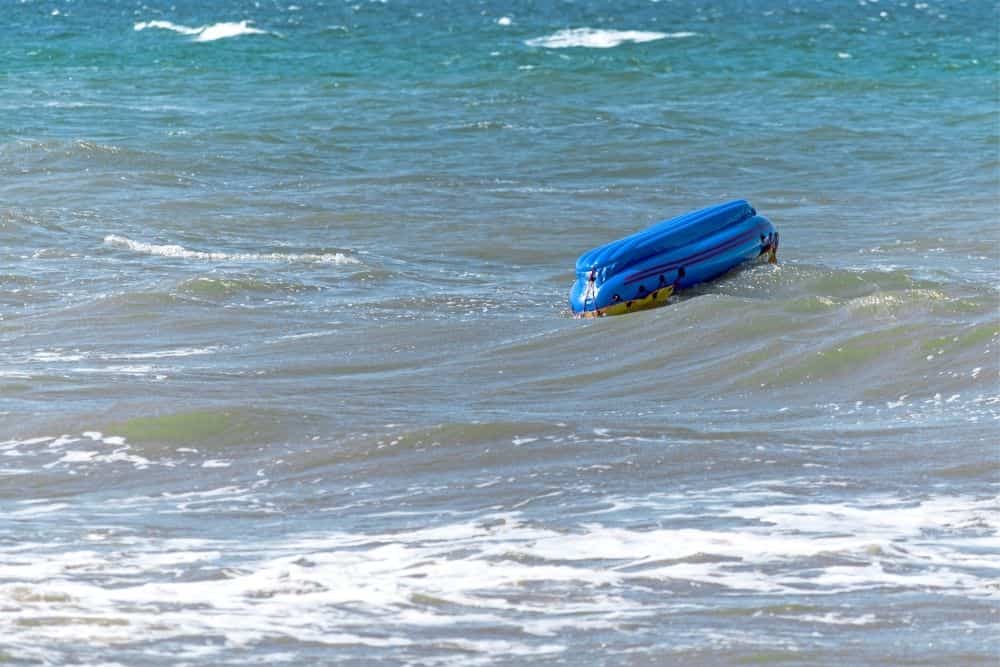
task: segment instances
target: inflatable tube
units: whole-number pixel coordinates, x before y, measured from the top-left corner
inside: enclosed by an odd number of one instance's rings
[[[663,305],[674,292],[718,277],[744,262],[762,258],[775,263],[779,236],[772,223],[758,214],[746,200],[736,200],[685,214],[659,223],[647,229],[584,253],[577,261],[575,270],[577,278],[570,291],[570,307],[577,318],[620,314]]]

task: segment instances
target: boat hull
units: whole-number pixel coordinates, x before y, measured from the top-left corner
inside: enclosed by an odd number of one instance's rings
[[[576,265],[577,279],[570,291],[570,307],[577,317],[590,317],[628,313],[665,304],[669,296],[677,291],[714,279],[742,264],[756,260],[776,261],[778,234],[771,222],[757,213],[747,202],[739,200],[693,212],[657,224],[646,230],[595,249],[581,256]]]

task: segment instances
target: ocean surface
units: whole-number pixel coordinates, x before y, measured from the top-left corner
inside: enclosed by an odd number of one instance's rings
[[[0,0],[0,663],[15,665],[996,665],[1000,651],[1000,10],[993,1],[910,0],[522,1]],[[779,265],[754,265],[677,296],[663,309],[589,322],[571,319],[566,302],[578,254],[683,211],[744,197],[781,230]]]

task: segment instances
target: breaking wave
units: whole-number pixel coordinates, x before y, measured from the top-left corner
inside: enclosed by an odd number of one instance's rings
[[[109,235],[104,238],[105,245],[135,252],[166,257],[223,262],[227,261],[246,262],[290,262],[345,264],[360,264],[359,260],[340,252],[332,253],[233,253],[192,250],[176,244],[155,244],[133,240],[126,237],[115,235]]]
[[[626,31],[583,28],[561,30],[547,36],[527,40],[525,44],[532,47],[561,48],[581,47],[590,48],[612,48],[627,42],[642,43],[665,39],[676,39],[696,36],[694,32],[679,32],[669,33],[642,31]]]
[[[221,39],[246,35],[255,35],[272,34],[267,31],[252,26],[252,21],[246,20],[235,22],[223,22],[197,27],[190,27],[163,20],[152,20],[154,21],[139,22],[134,25],[134,30],[139,31],[150,29],[161,29],[176,32],[183,35],[196,36],[194,41],[203,42],[215,41]]]
[[[139,635],[155,641],[174,641],[206,632],[225,640],[200,655],[216,657],[227,647],[298,640],[354,648],[394,649],[402,663],[429,651],[453,651],[456,631],[465,634],[458,656],[434,664],[487,663],[496,652],[525,656],[567,653],[574,632],[613,633],[624,627],[642,628],[664,614],[697,614],[704,619],[768,613],[768,622],[788,628],[892,625],[909,621],[894,605],[875,611],[850,610],[835,597],[854,591],[874,595],[890,591],[962,596],[986,604],[997,598],[994,563],[987,555],[996,546],[996,499],[934,495],[919,501],[870,494],[853,502],[795,502],[782,493],[760,491],[737,499],[765,504],[730,503],[720,488],[705,510],[728,522],[711,528],[677,525],[692,512],[685,494],[656,494],[642,498],[612,497],[570,529],[554,529],[514,511],[456,519],[403,532],[366,533],[337,530],[301,533],[245,545],[233,540],[120,535],[96,528],[52,541],[5,546],[0,601],[13,610],[0,619],[15,656],[56,662],[78,644],[127,643]],[[129,451],[124,438],[90,431],[80,436],[0,442],[0,451],[18,456],[43,453],[53,474],[111,465],[143,469],[157,462]],[[277,511],[261,498],[264,488],[231,483],[199,490],[131,497],[103,517],[153,510],[170,515]],[[10,513],[19,520],[55,523],[73,514],[68,503],[28,499]],[[638,507],[650,509],[662,520],[658,528],[609,525],[607,512]],[[209,469],[229,467],[233,462],[185,447],[183,461]],[[783,604],[745,608],[735,593],[782,596]],[[491,636],[475,630],[487,627],[513,627],[515,633]],[[370,620],[377,615],[387,620],[373,634]]]

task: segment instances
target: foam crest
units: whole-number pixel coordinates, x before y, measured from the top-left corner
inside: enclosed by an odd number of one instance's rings
[[[824,605],[816,596],[887,589],[994,599],[1000,595],[996,587],[997,500],[944,496],[917,503],[872,496],[852,504],[776,504],[717,511],[717,518],[743,519],[726,527],[644,529],[589,523],[568,530],[543,527],[512,511],[410,531],[381,533],[321,532],[256,541],[251,545],[225,540],[182,540],[129,537],[128,548],[102,537],[97,541],[108,550],[71,548],[65,544],[18,545],[0,550],[0,604],[16,610],[0,617],[0,632],[20,639],[10,650],[20,657],[30,644],[71,648],[82,641],[128,642],[138,635],[156,641],[210,634],[226,638],[218,648],[274,639],[425,650],[457,630],[516,625],[522,632],[499,648],[496,639],[474,634],[461,647],[470,654],[544,655],[561,653],[569,647],[552,637],[563,627],[601,629],[617,623],[644,622],[689,608],[693,599],[665,594],[654,604],[644,592],[657,585],[665,591],[703,589],[714,605],[718,589],[809,599],[802,612],[782,611],[780,617],[795,622],[843,626],[883,623],[891,610],[845,615],[839,601]],[[178,504],[228,498],[249,492],[245,488],[223,488],[204,492],[143,498],[142,503]],[[18,516],[58,518],[70,506],[48,501],[22,502]],[[55,616],[87,616],[96,622],[68,627],[37,622]],[[374,613],[387,620],[376,637],[367,631]],[[91,460],[75,440],[71,458]],[[107,442],[101,433],[86,433],[79,440]],[[648,497],[634,501],[649,507]]]
[[[195,36],[195,41],[206,42],[245,35],[264,34],[270,34],[269,32],[252,26],[252,21],[246,20],[235,22],[223,22],[197,27],[190,27],[163,20],[155,20],[151,21],[134,23],[134,31],[140,31],[151,29],[157,29],[166,30],[189,36]]]
[[[196,35],[200,33],[203,28],[193,28],[181,25],[175,24],[169,21],[163,20],[152,20],[154,21],[139,22],[134,25],[134,31],[142,31],[148,29],[159,29],[171,31],[187,35]]]
[[[361,263],[358,259],[340,252],[334,253],[233,253],[192,250],[176,244],[155,244],[139,241],[116,235],[109,235],[104,238],[104,245],[143,254],[173,258],[220,262],[266,262],[303,263],[322,263],[344,265]]]
[[[8,440],[0,443],[0,451],[5,458],[23,460],[27,465],[27,474],[39,469],[69,471],[74,474],[81,469],[89,469],[95,466],[104,465],[124,464],[140,470],[148,467],[154,463],[147,458],[132,453],[130,445],[120,436],[108,436],[96,431],[88,431],[78,435],[63,435],[57,438],[46,437],[21,440]]]
[[[195,41],[206,42],[243,35],[262,34],[268,34],[267,31],[252,27],[249,21],[244,20],[239,22],[229,22],[217,23],[203,28]]]
[[[179,358],[193,356],[211,355],[223,350],[224,346],[213,345],[204,347],[185,347],[154,350],[143,352],[103,352],[77,349],[67,350],[62,348],[42,349],[35,350],[27,356],[26,361],[35,363],[56,364],[98,360],[103,361],[120,361]]]
[[[0,475],[16,476],[33,474],[40,470],[71,475],[95,473],[99,468],[107,467],[116,468],[129,467],[135,470],[145,470],[152,467],[174,468],[180,466],[214,468],[228,467],[232,462],[216,458],[204,460],[197,450],[182,450],[165,451],[154,457],[144,456],[125,437],[118,435],[107,435],[98,431],[88,431],[78,434],[63,434],[57,438],[41,437],[0,441],[0,461],[19,461],[22,465],[17,468],[8,467],[0,463]]]
[[[677,39],[695,36],[695,32],[677,32],[669,33],[642,31],[625,31],[587,28],[561,30],[547,36],[527,40],[525,44],[532,47],[553,48],[570,48],[575,47],[607,49],[615,47],[627,42],[636,43],[642,43],[666,39]]]

